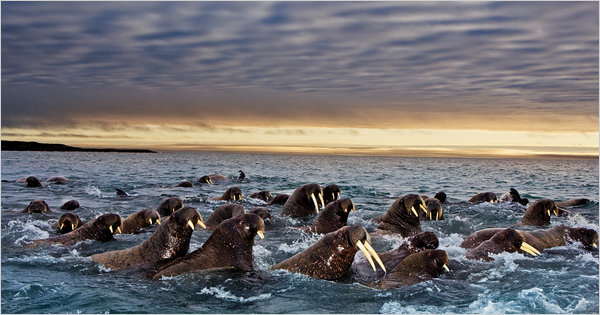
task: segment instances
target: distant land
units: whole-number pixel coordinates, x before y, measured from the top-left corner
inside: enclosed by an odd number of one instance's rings
[[[65,152],[69,151],[78,152],[114,152],[137,153],[157,153],[154,151],[143,149],[125,149],[103,148],[82,148],[64,145],[65,144],[53,144],[33,142],[17,141],[13,141],[1,140],[1,150],[6,151],[60,151]]]

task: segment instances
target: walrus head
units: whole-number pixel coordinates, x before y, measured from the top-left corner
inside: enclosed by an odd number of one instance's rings
[[[95,219],[92,223],[91,229],[97,236],[94,238],[102,241],[111,240],[113,235],[121,232],[122,221],[120,216],[116,214],[104,214]]]
[[[79,227],[81,224],[81,222],[78,216],[74,214],[70,213],[66,213],[59,217],[57,225],[58,225],[58,232],[62,234],[64,234],[72,231]]]
[[[377,228],[383,230],[387,230],[392,232],[401,234],[404,237],[416,234],[420,232],[420,224],[418,211],[424,211],[426,215],[428,214],[426,205],[421,196],[414,194],[409,194],[397,199],[390,207],[383,217],[381,222]]]
[[[239,187],[235,186],[227,189],[225,192],[219,199],[223,200],[232,201],[241,201],[242,199],[242,191]]]
[[[434,198],[427,198],[425,201],[427,209],[422,217],[427,220],[443,220],[443,208],[442,204],[438,199]]]
[[[494,234],[490,239],[483,242],[478,246],[466,253],[466,258],[471,259],[480,259],[486,261],[493,261],[494,259],[488,256],[491,254],[497,254],[503,252],[513,253],[519,251],[528,253],[535,257],[541,253],[531,245],[525,242],[525,237],[518,231],[512,228],[508,228]]]
[[[355,210],[355,206],[352,200],[348,198],[344,198],[328,203],[324,210],[319,215],[313,224],[312,230],[317,233],[327,233],[332,232],[346,225],[349,214]]]
[[[434,197],[434,198],[438,199],[441,203],[445,203],[447,197],[445,193],[446,192],[441,191],[441,192],[436,193]]]
[[[430,249],[410,254],[404,259],[380,281],[373,284],[366,284],[381,289],[388,289],[411,285],[438,277],[445,271],[449,272],[448,263],[449,265],[449,256],[445,251],[436,249]]]
[[[253,213],[256,214],[264,220],[262,221],[270,220],[272,219],[271,215],[267,207],[256,207],[249,211],[249,213]]]
[[[329,204],[329,203],[337,200],[340,199],[341,190],[339,186],[335,184],[330,184],[323,188],[323,193],[324,203],[325,205]]]
[[[272,198],[271,192],[266,190],[258,192],[257,192],[250,195],[250,196],[248,197],[262,200],[266,202],[270,201]]]
[[[240,205],[236,204],[228,204],[217,207],[211,214],[207,219],[206,224],[208,230],[213,230],[217,228],[221,222],[230,218],[235,217],[246,212],[244,207]]]
[[[175,186],[177,187],[193,187],[193,184],[189,181],[182,181]]]
[[[530,205],[527,209],[520,223],[521,224],[539,226],[550,225],[550,220],[551,214],[554,214],[555,216],[559,216],[559,209],[553,201],[549,199],[540,199]]]
[[[173,197],[165,199],[158,205],[157,210],[160,215],[165,217],[170,215],[176,211],[184,207],[183,202],[182,200],[176,197]]]
[[[428,232],[422,232],[413,236],[409,240],[411,247],[421,249],[437,249],[439,245],[439,241],[436,235],[432,232],[426,231]]]
[[[138,215],[142,222],[147,223],[148,223],[147,227],[155,223],[161,224],[160,219],[160,215],[158,211],[154,209],[146,209],[141,211],[140,212],[139,210]]]
[[[200,177],[198,181],[199,183],[206,184],[213,184],[212,180],[211,180],[210,176],[205,176],[207,175]]]
[[[39,199],[35,199],[21,212],[26,213],[41,213],[52,212],[50,208],[44,200]]]
[[[67,210],[74,210],[80,207],[80,204],[75,200],[71,200],[66,202],[60,207],[60,209]]]
[[[306,199],[309,203],[312,202],[317,213],[319,212],[319,202],[317,201],[320,201],[321,209],[324,209],[325,205],[325,203],[323,197],[323,191],[321,187],[317,184],[308,184],[303,186],[304,193],[306,197]]]
[[[42,185],[40,181],[34,176],[28,176],[26,180],[27,186],[25,187],[42,187]]]
[[[595,230],[586,228],[569,228],[569,237],[574,241],[578,241],[582,243],[586,247],[592,247],[598,249],[599,234]]]

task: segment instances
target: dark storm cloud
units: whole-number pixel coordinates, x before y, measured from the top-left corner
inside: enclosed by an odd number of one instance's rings
[[[567,103],[570,115],[598,117],[598,2],[213,2],[2,2],[2,126],[9,127],[88,124],[87,120],[108,120],[127,123],[147,121],[155,123],[212,126],[215,119],[221,122],[228,118],[237,123],[288,124],[298,120],[301,124],[338,127],[366,126],[374,122],[389,127],[394,126],[396,117],[426,112],[488,116],[492,114],[523,116],[564,111]]]

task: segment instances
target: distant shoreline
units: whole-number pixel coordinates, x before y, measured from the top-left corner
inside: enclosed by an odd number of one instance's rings
[[[109,152],[132,153],[158,153],[155,151],[144,149],[126,149],[104,148],[82,148],[64,145],[65,144],[53,144],[33,142],[15,141],[1,140],[1,151],[48,151],[71,152]]]

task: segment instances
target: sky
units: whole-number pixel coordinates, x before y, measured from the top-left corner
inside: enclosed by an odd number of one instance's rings
[[[85,147],[120,147],[165,150],[233,150],[314,153],[453,156],[458,155],[598,155],[599,2],[179,2],[1,2],[1,139],[67,144]]]

